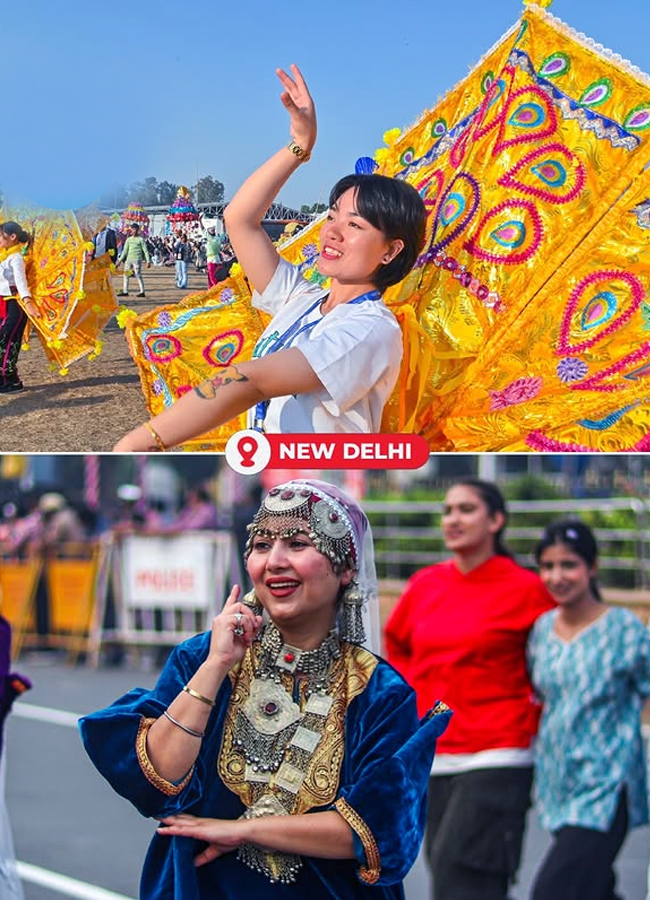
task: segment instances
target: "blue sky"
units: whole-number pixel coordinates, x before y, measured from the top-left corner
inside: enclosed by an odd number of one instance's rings
[[[75,0],[0,0],[0,35],[3,101],[0,182],[9,196],[23,195],[44,206],[78,207],[94,200],[107,185],[117,182],[128,184],[152,175],[159,180],[190,184],[208,173],[223,182],[228,199],[248,173],[288,139],[288,118],[280,103],[275,67],[300,64],[315,99],[319,118],[319,140],[311,162],[303,166],[281,193],[280,200],[294,206],[324,200],[336,179],[352,169],[357,156],[374,154],[388,128],[408,126],[459,80],[522,14],[522,0],[409,0],[389,5],[385,0],[319,3],[302,0],[235,0],[231,5],[208,0],[137,0],[106,4]],[[650,2],[642,0],[555,0],[550,12],[650,73]]]

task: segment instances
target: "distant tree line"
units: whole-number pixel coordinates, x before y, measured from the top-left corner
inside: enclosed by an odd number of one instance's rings
[[[100,206],[110,208],[123,209],[130,203],[134,202],[141,203],[144,207],[155,206],[171,206],[176,198],[180,185],[166,181],[158,181],[156,177],[150,176],[141,181],[135,182],[128,187],[122,184],[117,184],[104,191],[98,201]],[[224,202],[225,192],[223,183],[209,175],[199,178],[198,184],[188,186],[194,203],[215,202]]]
[[[303,204],[300,209],[300,212],[304,214],[311,214],[309,215],[319,214],[327,209],[327,205],[325,203],[319,202],[309,205]]]

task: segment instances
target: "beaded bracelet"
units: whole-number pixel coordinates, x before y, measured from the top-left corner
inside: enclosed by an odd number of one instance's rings
[[[163,715],[173,724],[192,736],[201,739],[205,736],[205,732],[199,732],[194,730],[183,724],[171,716],[167,710],[164,710]]]
[[[144,426],[154,440],[156,444],[159,451],[165,452],[167,448],[161,438],[157,432],[149,422],[145,422]]]
[[[215,701],[211,700],[188,686],[189,685],[185,685],[182,690],[187,693],[191,696],[207,705],[211,707],[211,708],[215,706]]]

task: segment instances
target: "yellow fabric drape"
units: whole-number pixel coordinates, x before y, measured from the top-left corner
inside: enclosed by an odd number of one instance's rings
[[[251,359],[256,341],[267,321],[250,305],[250,292],[240,272],[205,292],[188,296],[181,303],[164,306],[127,320],[126,331],[131,353],[137,365],[148,409],[151,415],[156,415],[182,395],[216,372],[241,359]],[[228,438],[233,432],[246,428],[246,415],[242,414],[234,420],[184,445],[184,449],[190,451],[223,451]]]
[[[25,341],[29,339],[29,330],[35,331],[52,366],[61,369],[62,375],[70,364],[86,356],[96,355],[100,351],[99,334],[119,307],[110,276],[110,264],[105,258],[86,263],[86,254],[89,246],[81,230],[74,212],[41,208],[26,202],[13,203],[6,199],[0,211],[0,221],[16,221],[33,236],[33,242],[25,256],[26,275],[33,299],[40,312],[39,318],[31,319]],[[89,227],[88,216],[82,218],[85,228]]]

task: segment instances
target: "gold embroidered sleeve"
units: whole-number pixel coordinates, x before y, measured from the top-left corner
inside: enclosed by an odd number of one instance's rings
[[[194,765],[180,783],[176,784],[165,779],[157,773],[148,755],[146,747],[148,731],[157,719],[142,717],[136,738],[136,754],[141,770],[149,782],[157,789],[168,796],[175,796],[181,793],[193,774]]]
[[[430,719],[434,718],[435,716],[448,711],[451,709],[447,704],[442,701],[438,700],[434,706],[434,707],[429,710],[427,714],[427,718]]]
[[[344,798],[339,798],[334,805],[336,809],[358,836],[363,845],[368,865],[359,867],[359,876],[364,883],[373,884],[378,881],[381,869],[381,861],[378,846],[371,831],[363,819],[347,802]]]

